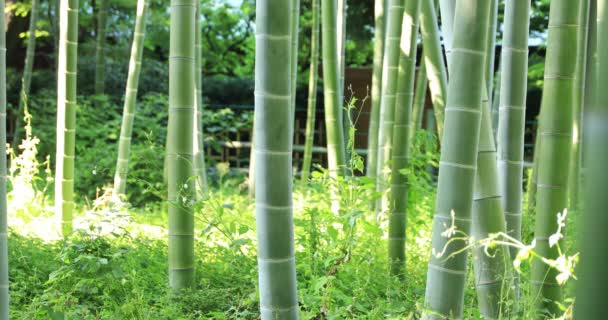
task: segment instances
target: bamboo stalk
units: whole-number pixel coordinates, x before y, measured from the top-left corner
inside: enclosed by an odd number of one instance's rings
[[[291,99],[294,89],[291,83],[291,42],[295,32],[291,27],[291,20],[299,17],[292,15],[292,1],[257,0],[256,5],[256,69],[255,118],[254,122],[256,167],[255,187],[256,215],[258,247],[258,264],[261,319],[265,320],[278,319],[298,319],[298,299],[297,295],[292,208],[292,159],[293,125]]]
[[[376,178],[377,190],[384,195],[376,204],[377,214],[379,215],[387,213],[389,209],[388,194],[385,192],[388,187],[390,175],[390,169],[389,161],[392,155],[394,118],[396,99],[398,68],[400,52],[399,44],[401,36],[401,25],[403,17],[404,4],[404,0],[389,0],[388,4],[388,8],[385,50],[383,62],[382,98],[380,108],[380,123],[378,140],[377,171],[377,180]]]
[[[21,83],[22,84],[18,109],[13,136],[12,143],[13,150],[17,153],[20,140],[20,130],[22,117],[24,110],[24,108],[27,103],[29,96],[35,54],[36,42],[36,24],[38,20],[38,12],[39,4],[38,0],[31,0],[30,19],[28,33],[28,42],[25,59],[23,75]]]
[[[395,123],[393,131],[394,151],[392,155],[392,180],[391,189],[388,240],[388,253],[392,275],[404,276],[406,233],[406,217],[408,187],[407,182],[407,176],[399,171],[407,169],[410,151],[411,137],[409,133],[411,125],[411,115],[414,92],[414,85],[416,65],[417,43],[417,36],[419,25],[420,0],[410,0],[405,3],[402,26],[396,98],[395,117]]]
[[[74,168],[75,146],[77,78],[78,18],[78,0],[61,0],[60,9],[60,30],[57,93],[57,132],[56,155],[55,190],[55,212],[61,222],[61,232],[65,238],[72,233],[72,226],[74,203]]]
[[[430,319],[462,318],[467,262],[466,240],[459,233],[451,238],[445,237],[446,227],[453,224],[458,231],[470,235],[475,175],[480,134],[482,93],[486,85],[484,72],[490,3],[486,0],[458,0],[454,8],[453,41],[449,55],[450,67],[444,135],[442,143],[436,209],[435,207],[432,245],[433,251],[429,263],[423,319]],[[441,8],[443,17],[452,16],[443,14],[445,8]],[[452,28],[444,25],[444,30]]]
[[[193,286],[195,273],[194,242],[194,216],[191,202],[196,199],[193,164],[193,141],[195,104],[195,24],[196,4],[195,0],[171,0],[170,56],[169,61],[169,118],[167,134],[168,196],[169,220],[169,285],[175,292]]]
[[[319,17],[320,11],[319,0],[312,0],[312,14],[311,51],[309,77],[308,102],[307,108],[306,137],[303,158],[301,181],[305,183],[308,181],[312,159],[312,151],[314,144],[314,135],[316,115],[316,106],[318,75],[319,53],[319,30],[320,24]]]
[[[373,66],[371,97],[371,110],[368,137],[367,169],[365,174],[370,178],[375,179],[377,175],[378,136],[379,132],[379,125],[380,109],[382,94],[383,63],[386,25],[385,20],[386,4],[386,0],[375,0],[375,12],[374,43]]]
[[[114,193],[117,195],[125,195],[128,169],[128,161],[130,153],[130,149],[135,112],[138,85],[143,53],[143,43],[145,36],[146,15],[148,7],[148,0],[138,0],[136,21],[133,35],[133,39],[129,64],[129,71],[127,80],[120,136],[119,140],[118,155],[114,180]]]
[[[0,320],[9,320],[9,272],[8,249],[8,232],[6,187],[6,179],[7,169],[6,156],[0,157]],[[6,106],[7,102],[6,95],[6,44],[5,21],[5,15],[0,13],[0,145],[6,145]],[[0,8],[5,8],[5,0],[0,0]]]
[[[535,237],[537,254],[550,259],[555,259],[560,255],[556,246],[549,246],[549,237],[557,231],[557,215],[568,207],[568,177],[572,140],[572,123],[576,86],[576,68],[578,51],[576,47],[578,31],[580,13],[579,2],[564,0],[555,0],[551,2],[543,94],[541,108],[540,145],[537,168],[538,172]],[[538,310],[544,310],[553,315],[561,314],[558,304],[562,298],[562,290],[556,279],[559,271],[535,259],[532,263],[532,283],[534,287],[533,294],[537,299]]]

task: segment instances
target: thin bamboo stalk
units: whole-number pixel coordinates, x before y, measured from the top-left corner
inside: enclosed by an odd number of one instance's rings
[[[38,0],[31,0],[30,19],[28,33],[28,42],[25,59],[21,90],[18,110],[12,142],[13,151],[17,152],[20,141],[20,131],[21,123],[24,107],[27,103],[29,96],[35,54],[36,42],[36,24],[38,20],[38,12],[39,4]]]
[[[145,23],[148,4],[148,0],[138,0],[136,21],[133,35],[133,39],[129,64],[129,71],[127,80],[120,137],[119,140],[118,155],[114,180],[114,193],[117,195],[125,195],[127,178],[129,156],[135,112],[138,85],[143,53],[143,43],[145,36]]]
[[[312,19],[310,67],[309,74],[308,104],[307,108],[306,137],[303,158],[301,181],[305,183],[308,181],[312,159],[312,149],[314,145],[314,135],[316,115],[316,105],[318,76],[319,54],[319,35],[320,21],[319,17],[320,11],[319,0],[312,0]]]
[[[385,21],[386,3],[387,0],[375,0],[374,50],[373,61],[373,67],[371,97],[371,109],[368,139],[368,146],[366,174],[369,178],[375,179],[377,175],[378,136],[379,132],[379,125],[380,109],[382,94],[383,63],[386,25]]]
[[[8,249],[8,233],[6,186],[6,169],[7,165],[5,155],[0,158],[0,320],[9,320],[9,272]],[[6,95],[6,44],[5,21],[5,15],[0,13],[0,145],[6,145],[6,106],[7,102]],[[5,8],[5,0],[0,0],[0,8]]]
[[[57,93],[57,132],[56,155],[55,190],[55,211],[61,222],[61,232],[65,238],[72,233],[72,226],[74,203],[74,169],[75,147],[77,79],[78,17],[79,0],[61,0],[60,9],[60,30]]]
[[[447,91],[447,77],[446,64],[444,59],[439,35],[439,31],[437,17],[436,0],[422,0],[420,23],[421,27],[422,42],[424,47],[423,55],[424,59],[424,63],[431,93],[431,98],[435,114],[438,137],[442,138],[445,113],[445,106]],[[445,35],[449,30],[444,30]],[[446,40],[450,37],[449,35]]]
[[[409,133],[411,125],[411,114],[414,95],[414,83],[416,70],[417,36],[419,25],[420,0],[410,0],[405,3],[401,33],[399,65],[396,96],[395,123],[393,131],[394,151],[392,155],[392,180],[391,189],[388,240],[388,253],[392,275],[404,276],[405,259],[406,227],[407,191],[408,193],[407,176],[399,171],[407,169],[410,151],[411,137]]]

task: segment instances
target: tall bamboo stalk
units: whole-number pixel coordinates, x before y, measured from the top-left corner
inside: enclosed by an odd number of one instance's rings
[[[536,250],[541,256],[555,260],[559,255],[557,246],[550,247],[548,238],[557,231],[557,215],[568,207],[568,177],[572,140],[572,124],[574,105],[576,97],[576,80],[577,50],[576,45],[579,23],[579,2],[567,0],[555,0],[551,2],[543,94],[541,107],[540,146],[538,161],[538,173],[535,234]],[[560,272],[535,259],[532,264],[532,282],[535,289],[533,293],[537,298],[539,310],[545,310],[554,315],[561,314],[557,304],[562,298],[561,288],[555,278]]]
[[[203,106],[202,83],[202,42],[201,19],[201,5],[200,0],[196,0],[196,6],[195,37],[195,100],[194,133],[193,140],[194,169],[197,177],[197,188],[200,197],[208,191],[208,184],[206,171],[205,158],[203,139]]]
[[[481,127],[477,164],[473,212],[472,236],[476,239],[486,239],[494,234],[507,232],[502,202],[496,158],[496,150],[492,128],[490,107],[487,100],[483,105]],[[497,319],[501,317],[507,317],[510,313],[509,307],[512,302],[511,263],[508,246],[498,245],[487,249],[481,246],[474,247],[473,251],[476,287],[480,312],[486,319]],[[488,94],[484,90],[484,96]]]
[[[392,179],[391,189],[388,240],[388,253],[392,275],[404,275],[406,234],[407,185],[407,176],[399,171],[407,169],[409,159],[410,139],[411,115],[414,93],[414,85],[416,65],[417,43],[417,37],[419,25],[420,0],[410,0],[405,3],[402,26],[396,99],[394,132],[393,130],[394,151],[392,157]]]
[[[9,320],[9,272],[8,249],[8,235],[6,187],[6,156],[0,157],[0,320]],[[6,145],[6,106],[7,102],[6,97],[6,46],[5,23],[5,15],[0,13],[0,145]],[[0,0],[0,8],[5,8],[5,0]]]
[[[608,154],[607,144],[608,138],[608,91],[604,90],[598,86],[608,81],[608,0],[591,0],[590,9],[587,69],[587,81],[585,93],[584,126],[585,131],[583,145],[588,173],[584,180],[584,205],[579,219],[580,229],[578,240],[580,241],[580,262],[577,268],[576,302],[573,319],[582,319],[597,320],[605,318],[606,303],[604,292],[605,288],[608,284],[606,265],[608,261],[608,234],[605,229],[608,222],[606,213],[608,209],[608,197],[604,194],[608,187],[608,178],[606,174],[605,165]],[[597,48],[597,60],[592,58],[595,52]],[[592,70],[597,70],[590,76]]]
[[[55,211],[61,222],[61,230],[64,238],[72,233],[72,226],[74,203],[74,169],[75,147],[77,79],[78,17],[79,0],[61,0],[60,9],[60,30],[57,93],[57,132],[56,155],[55,190]]]
[[[493,99],[492,93],[494,92],[494,84],[495,60],[496,38],[497,29],[498,25],[498,0],[489,0],[491,5],[490,12],[490,23],[489,30],[487,34],[487,46],[488,54],[486,60],[486,68],[485,66],[486,74],[485,79],[487,83],[487,95],[488,103],[491,108]],[[496,128],[494,125],[492,128],[494,139],[496,132]]]
[[[345,151],[345,143],[343,127],[343,114],[339,91],[339,72],[337,44],[336,0],[322,0],[322,43],[323,65],[324,105],[327,142],[328,167],[333,176],[344,170],[346,162]]]
[[[371,108],[368,138],[368,145],[366,175],[371,178],[375,179],[377,175],[378,138],[379,130],[379,122],[382,93],[383,63],[386,25],[385,20],[386,4],[386,0],[375,0],[375,7],[374,12],[375,16],[374,23],[374,43],[373,66],[372,77],[371,100]]]
[[[143,45],[145,34],[146,15],[148,4],[148,0],[138,0],[137,9],[137,13],[133,35],[133,37],[126,88],[120,137],[119,140],[118,155],[114,180],[114,193],[117,195],[125,195],[128,167],[128,161],[129,157],[136,103],[139,78],[141,69],[143,50]]]
[[[196,0],[171,0],[170,32],[169,85],[169,112],[167,153],[168,177],[169,237],[169,285],[175,291],[190,287],[194,284],[195,269],[194,248],[194,214],[191,202],[196,198],[195,189],[193,163],[193,144],[195,97],[195,40]]]
[[[490,3],[486,0],[458,0],[455,7],[453,41],[450,56],[450,80],[448,88],[444,135],[441,147],[441,153],[436,210],[435,208],[431,258],[428,270],[425,303],[424,319],[462,318],[467,261],[466,242],[460,235],[450,238],[444,237],[447,226],[453,223],[457,230],[470,235],[474,185],[480,134],[482,93],[485,87],[485,61]]]
[[[97,20],[96,45],[95,66],[95,94],[100,95],[104,94],[105,86],[105,56],[104,49],[105,51],[106,31],[107,9],[107,0],[97,0],[98,9]]]
[[[12,146],[15,152],[18,150],[18,146],[20,142],[20,129],[23,111],[28,100],[30,88],[36,43],[36,25],[37,21],[39,4],[38,0],[32,0],[31,2],[30,17],[28,33],[28,43],[27,47],[23,74],[21,84],[21,90],[18,110],[12,142]]]
[[[417,130],[421,128],[428,87],[428,82],[425,63],[421,60],[417,73],[415,83],[414,98],[412,107],[411,120],[411,125],[409,129],[409,135],[410,139],[413,139]]]
[[[347,24],[347,0],[337,0],[337,20],[338,34],[337,38],[338,42],[337,47],[338,55],[339,77],[339,100],[341,108],[344,109],[342,113],[343,119],[343,127],[346,146],[349,142],[349,131],[352,124],[351,122],[351,114],[352,110],[346,108],[345,93],[345,77],[346,65],[345,61],[346,56]],[[350,149],[346,148],[346,157],[349,158]]]
[[[312,0],[312,19],[310,67],[309,74],[308,102],[307,109],[306,136],[301,176],[301,181],[304,182],[308,181],[312,159],[312,148],[314,144],[314,135],[316,115],[316,106],[319,59],[319,35],[320,21],[319,17],[320,11],[319,0]]]
[[[572,144],[572,152],[570,165],[569,182],[569,190],[570,206],[573,211],[578,212],[580,204],[580,194],[581,178],[580,174],[582,155],[580,142],[582,135],[582,116],[584,100],[586,66],[587,52],[588,20],[589,22],[589,4],[590,0],[580,0],[580,24],[578,36],[578,42],[577,69],[576,73],[577,81],[576,100],[574,106],[573,121]]]
[[[291,53],[292,54],[291,61],[292,65],[291,72],[291,84],[293,89],[292,92],[292,110],[294,114],[294,121],[295,119],[296,100],[298,65],[298,51],[299,29],[299,24],[300,0],[292,0],[292,14],[294,18],[292,20],[292,31],[294,29],[291,46],[292,44]]]
[[[255,118],[254,123],[255,137],[256,172],[255,187],[259,282],[261,316],[262,320],[281,319],[298,319],[298,303],[294,248],[294,236],[292,212],[292,162],[293,122],[291,108],[292,87],[291,82],[291,39],[294,33],[291,28],[292,13],[292,1],[258,0],[256,4],[256,69]]]
[[[500,104],[499,109],[500,114],[497,134],[498,148],[498,167],[501,189],[502,200],[508,233],[516,239],[521,240],[523,165],[526,97],[527,91],[528,54],[528,44],[530,1],[512,0],[505,1],[504,28],[501,58]],[[513,249],[510,256],[515,256],[517,252]]]
[[[384,193],[388,188],[388,184],[390,173],[390,169],[389,161],[392,156],[394,115],[395,111],[398,71],[400,52],[401,25],[403,20],[404,0],[389,0],[388,4],[388,8],[385,50],[383,61],[382,99],[380,109],[380,123],[378,140],[377,171],[377,190],[385,195],[382,198],[376,205],[378,214],[388,212],[388,194]]]
[[[441,140],[443,133],[444,117],[444,113],[447,91],[447,77],[446,64],[443,55],[439,34],[437,17],[436,0],[422,0],[420,23],[421,27],[422,42],[424,47],[423,55],[424,59],[424,63],[431,93],[431,98],[435,114],[438,136]],[[446,41],[452,37],[447,35]],[[446,29],[444,34],[450,31]]]

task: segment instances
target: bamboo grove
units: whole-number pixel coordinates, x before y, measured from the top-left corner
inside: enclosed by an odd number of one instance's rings
[[[361,216],[375,223],[383,235],[376,240],[383,248],[386,272],[400,285],[410,281],[408,248],[418,245],[418,235],[408,234],[410,213],[415,206],[411,183],[421,174],[410,169],[420,156],[420,133],[439,150],[437,165],[427,164],[434,190],[434,211],[426,213],[431,225],[428,231],[424,286],[420,290],[415,319],[463,319],[470,316],[466,309],[473,307],[482,319],[515,319],[531,315],[535,319],[604,319],[603,295],[608,279],[603,269],[608,260],[606,174],[605,165],[608,153],[608,94],[601,86],[608,74],[608,0],[550,0],[541,95],[532,162],[526,162],[526,115],[529,111],[528,83],[533,0],[373,0],[373,43],[369,47],[371,64],[369,84],[370,98],[365,149],[355,149],[353,113],[346,99],[351,25],[348,0],[255,0],[253,123],[247,184],[249,214],[255,217],[257,296],[261,320],[305,318],[298,282],[310,275],[297,266],[298,238],[295,193],[321,175],[328,186],[331,211],[337,216],[351,214],[342,209],[343,197],[366,197]],[[209,201],[216,171],[209,170],[206,155],[204,80],[207,0],[173,0],[164,2],[169,28],[167,65],[168,89],[165,156],[164,206],[167,229],[167,282],[170,293],[180,297],[200,288],[195,281],[201,266],[195,252],[200,231],[200,203]],[[76,178],[78,127],[79,17],[81,0],[57,0],[56,131],[54,181],[55,232],[67,240],[74,236],[79,195],[73,190]],[[148,80],[141,75],[145,58],[147,27],[154,1],[136,1],[128,64],[113,173],[113,200],[118,206],[128,203],[130,164],[137,115],[139,85]],[[9,320],[9,213],[7,209],[7,157],[0,157],[0,320]],[[19,151],[21,120],[27,112],[35,57],[37,21],[41,19],[39,0],[31,0],[27,47],[12,142],[14,153]],[[107,34],[111,32],[111,1],[97,0],[95,5],[94,95],[107,95],[105,53]],[[0,145],[7,145],[7,83],[5,14],[0,17]],[[308,82],[302,168],[294,161],[298,82],[306,76]],[[324,151],[327,170],[315,170],[314,148]],[[358,183],[370,186],[367,194],[348,195],[347,187]],[[325,128],[324,146],[315,148],[315,130],[320,122]],[[563,284],[579,259],[574,290]],[[310,35],[304,36],[302,21],[306,9],[310,11]],[[467,306],[467,287],[474,287],[476,306]],[[576,240],[565,226],[575,217]],[[571,257],[563,253],[569,244],[581,252]],[[577,298],[571,307],[564,297],[571,290]],[[359,153],[365,157],[365,169],[356,169]],[[306,43],[310,47],[304,62],[299,52]],[[523,294],[533,297],[529,307],[521,302]],[[520,268],[523,260],[531,261],[527,271]],[[346,256],[339,263],[346,263],[351,250],[345,248]],[[323,99],[317,102],[317,91],[321,90]],[[326,277],[337,274],[332,268]]]

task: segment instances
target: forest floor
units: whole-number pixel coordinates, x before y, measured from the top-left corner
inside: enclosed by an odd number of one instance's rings
[[[242,180],[226,179],[205,199],[195,204],[196,232],[196,286],[190,291],[176,296],[167,289],[168,281],[166,212],[160,206],[146,210],[113,205],[102,197],[87,208],[82,207],[75,220],[76,232],[68,241],[59,238],[50,226],[58,224],[52,215],[52,208],[38,200],[27,202],[27,207],[16,207],[21,201],[10,201],[10,240],[11,314],[13,319],[255,319],[259,317],[258,304],[254,207],[242,186]],[[427,263],[429,258],[434,187],[430,184],[420,184],[411,190],[407,232],[408,237],[406,277],[402,280],[389,275],[386,251],[386,216],[375,217],[369,209],[373,191],[364,178],[341,183],[342,202],[339,214],[332,213],[328,179],[319,173],[306,188],[297,184],[294,196],[294,218],[299,297],[302,319],[417,319],[423,302]],[[472,273],[467,284],[466,319],[479,319]],[[531,236],[531,229],[523,233]]]

